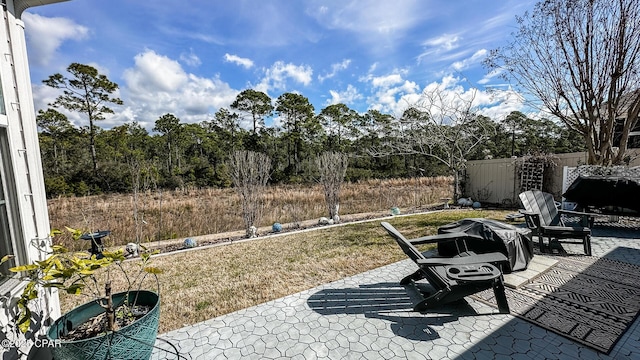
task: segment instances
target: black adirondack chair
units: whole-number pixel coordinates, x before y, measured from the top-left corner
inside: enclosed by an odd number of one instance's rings
[[[506,298],[502,272],[495,264],[499,265],[507,261],[506,256],[500,252],[483,254],[462,251],[459,255],[452,257],[426,257],[413,245],[449,241],[463,242],[468,234],[462,233],[453,233],[422,237],[414,240],[407,240],[400,232],[387,222],[380,223],[385,229],[396,241],[406,255],[416,263],[418,270],[402,279],[399,284],[406,285],[425,278],[436,291],[432,294],[428,294],[424,300],[414,306],[414,311],[421,312],[434,307],[461,299],[469,295],[488,289],[493,289],[499,310],[503,313],[509,313],[509,306]]]
[[[588,213],[558,209],[552,195],[538,190],[529,190],[518,195],[524,208],[521,212],[525,215],[526,224],[539,239],[540,250],[544,252],[546,247],[543,239],[548,238],[548,249],[551,251],[552,241],[556,241],[559,243],[582,243],[586,255],[591,256],[592,252],[591,245],[591,232],[590,228],[593,224],[593,215]],[[571,226],[564,222],[563,215],[580,218],[580,224]]]

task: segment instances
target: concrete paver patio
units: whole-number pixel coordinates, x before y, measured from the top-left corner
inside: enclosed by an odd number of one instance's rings
[[[442,307],[426,313],[411,312],[412,306],[422,297],[413,288],[399,285],[399,279],[416,269],[415,264],[408,259],[262,304],[159,335],[152,359],[439,359],[640,359],[640,318],[637,318],[609,355],[605,355],[511,315],[498,314],[496,309],[468,297],[466,301]],[[594,228],[594,236],[592,240],[593,255],[640,265],[640,230]]]

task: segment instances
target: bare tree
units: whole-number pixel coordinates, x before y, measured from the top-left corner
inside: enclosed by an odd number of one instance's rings
[[[339,205],[341,185],[342,185],[348,165],[348,157],[346,154],[334,152],[325,152],[316,157],[316,163],[320,173],[320,183],[324,186],[325,199],[329,214],[329,217],[335,221],[333,222],[339,222]]]
[[[255,226],[259,221],[262,215],[263,207],[262,194],[268,180],[271,167],[271,163],[270,159],[266,154],[243,150],[244,151],[237,151],[232,154],[229,162],[230,174],[233,185],[241,198],[243,210],[243,219],[248,237],[255,237]]]
[[[142,210],[140,206],[141,201],[138,193],[146,191],[157,184],[156,177],[157,173],[150,162],[142,159],[136,154],[129,159],[128,162],[131,179],[131,184],[133,192],[133,216],[135,227],[135,243],[139,247],[143,239],[143,225],[147,223],[144,217],[144,211],[146,207],[145,203],[142,201]]]
[[[465,168],[467,157],[474,151],[477,146],[487,139],[495,130],[492,122],[477,113],[474,103],[477,90],[471,89],[462,93],[439,86],[426,88],[422,94],[419,102],[410,107],[391,125],[394,131],[386,136],[382,146],[372,150],[373,154],[378,156],[391,155],[423,155],[436,159],[447,167],[454,178],[454,198],[456,199],[461,195],[460,184],[461,171]]]
[[[504,48],[493,51],[486,63],[493,71],[504,71],[505,76],[514,78],[523,90],[537,100],[536,106],[555,115],[570,129],[579,132],[585,139],[589,164],[611,165],[624,163],[629,134],[637,123],[640,107],[640,0],[546,0],[538,3],[533,12],[518,18],[519,30],[515,33],[513,42]]]

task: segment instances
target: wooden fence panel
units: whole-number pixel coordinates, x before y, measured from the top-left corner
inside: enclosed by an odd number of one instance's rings
[[[464,192],[463,196],[471,198],[482,203],[500,204],[506,206],[519,206],[518,196],[519,188],[518,163],[523,158],[509,158],[505,159],[475,160],[467,163]],[[563,170],[564,166],[574,167],[586,163],[587,157],[585,153],[554,154],[554,165],[548,171],[544,184],[545,190],[553,193],[557,200],[561,198],[563,182]],[[640,166],[640,149],[628,150],[631,160],[629,166]]]
[[[496,159],[476,161],[469,161],[467,164],[465,190],[465,195],[483,203],[494,203],[508,205],[512,204],[515,199],[516,185],[516,159],[507,158],[509,159]]]

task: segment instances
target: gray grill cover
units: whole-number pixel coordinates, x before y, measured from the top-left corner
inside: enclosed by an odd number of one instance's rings
[[[506,274],[515,271],[526,270],[529,262],[533,256],[533,245],[531,239],[531,233],[529,229],[518,228],[512,225],[493,220],[481,218],[466,218],[453,223],[442,226],[438,230],[438,234],[457,232],[463,232],[470,235],[466,240],[467,250],[479,254],[493,252],[500,252],[507,256],[508,260],[507,268],[503,269]],[[458,254],[458,248],[454,242],[438,243],[438,251],[440,256],[452,257]],[[465,251],[465,249],[460,249],[460,251]]]

